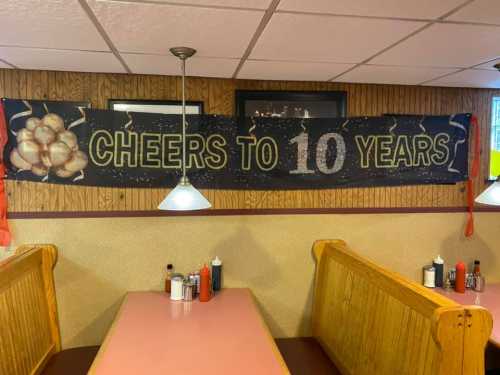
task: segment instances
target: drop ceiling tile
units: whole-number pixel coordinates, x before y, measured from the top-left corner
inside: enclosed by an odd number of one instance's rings
[[[121,54],[122,56],[133,73],[142,74],[175,75],[180,75],[181,71],[180,60],[172,56],[168,56],[137,54]],[[188,60],[186,64],[186,74],[190,76],[219,77],[228,78],[232,76],[239,62],[239,59],[206,58],[202,57],[195,56]]]
[[[469,4],[450,16],[447,20],[459,21],[474,22],[486,23],[495,24],[500,24],[500,1],[496,0],[477,0]]]
[[[23,69],[52,70],[90,72],[125,72],[123,67],[112,53],[108,52],[99,52],[39,49],[12,47],[0,47],[0,57]]]
[[[500,88],[500,75],[497,71],[489,70],[483,70],[469,69],[426,83],[429,86],[442,86],[465,87]]]
[[[167,3],[169,2],[172,3],[191,5],[207,6],[239,8],[252,9],[267,9],[269,6],[272,0],[173,0],[157,0],[155,1]]]
[[[13,67],[9,65],[4,63],[1,61],[0,62],[0,68],[7,69],[11,68]]]
[[[399,66],[362,65],[343,75],[334,81],[347,82],[369,83],[386,84],[393,84],[414,85],[458,70],[457,69],[435,68],[407,67]]]
[[[500,64],[500,58],[497,59],[474,67],[474,69],[486,69],[498,71],[493,65]]]
[[[250,57],[254,59],[275,60],[308,61],[350,63],[360,62],[419,28],[424,23],[416,22],[356,18],[348,17],[339,17],[277,13],[271,19],[252,52]]]
[[[169,47],[185,45],[197,49],[200,56],[238,58],[242,56],[264,13],[260,11],[216,9],[146,3],[104,2],[88,1],[106,31],[118,49],[123,52],[128,52],[158,54],[168,54]]]
[[[449,24],[435,24],[371,60],[370,63],[382,65],[432,66],[437,67],[468,67],[496,57],[500,55],[500,28],[491,26],[480,26]]]
[[[413,0],[334,0],[282,0],[279,5],[278,9],[283,10],[309,12],[353,15],[408,18],[417,19],[433,19],[441,16],[461,4],[464,0],[421,0],[417,1]]]
[[[247,60],[240,71],[237,78],[246,79],[284,80],[309,81],[325,81],[351,68],[355,64],[320,63],[271,61]]]
[[[3,0],[0,7],[0,44],[5,45],[48,48],[92,50],[108,51],[109,49],[95,27],[81,7],[77,0],[46,0],[42,1],[36,0]]]

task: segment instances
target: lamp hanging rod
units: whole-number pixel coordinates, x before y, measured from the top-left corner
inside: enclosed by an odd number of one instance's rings
[[[170,49],[170,52],[181,60],[182,82],[182,174],[181,183],[187,183],[188,181],[186,173],[186,111],[185,88],[185,77],[186,73],[185,68],[185,63],[186,59],[192,56],[196,53],[196,50],[188,47],[174,47]]]

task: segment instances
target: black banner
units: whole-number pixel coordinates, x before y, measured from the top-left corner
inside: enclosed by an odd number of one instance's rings
[[[316,119],[248,118],[243,125],[230,117],[207,115],[188,116],[187,155],[188,175],[193,185],[199,188],[230,189],[315,189],[354,186],[374,186],[436,183],[445,184],[466,180],[468,176],[468,147],[470,114],[459,114],[447,116],[394,116]],[[48,103],[3,99],[9,138],[4,157],[10,179],[90,186],[131,187],[173,187],[179,180],[182,159],[181,116],[96,110],[61,103]]]

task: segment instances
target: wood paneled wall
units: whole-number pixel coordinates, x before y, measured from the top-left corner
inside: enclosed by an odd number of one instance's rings
[[[203,100],[206,113],[229,115],[234,114],[234,93],[235,89],[284,90],[345,90],[348,94],[348,116],[373,116],[385,113],[444,114],[471,112],[478,116],[481,128],[483,152],[481,174],[475,184],[476,192],[483,189],[488,167],[489,129],[492,96],[500,94],[500,90],[455,88],[312,82],[264,81],[199,78],[188,78],[187,83],[187,100]],[[454,185],[430,185],[391,187],[285,191],[254,191],[204,190],[206,195],[216,209],[343,208],[347,209],[424,207],[437,208],[464,207],[466,202],[465,183]],[[91,101],[93,108],[107,108],[107,99],[179,99],[181,87],[179,77],[144,75],[107,74],[0,69],[0,96],[12,98]],[[32,212],[139,211],[156,210],[157,205],[167,193],[167,189],[132,189],[64,186],[40,183],[6,181],[9,212],[14,213]]]

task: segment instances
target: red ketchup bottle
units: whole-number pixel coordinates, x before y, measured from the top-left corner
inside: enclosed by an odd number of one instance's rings
[[[455,291],[458,293],[465,293],[465,289],[466,281],[465,282],[466,270],[465,265],[464,263],[460,261],[460,262],[456,264],[456,272],[455,287]]]
[[[210,289],[210,273],[209,269],[206,264],[200,271],[200,285],[199,298],[200,302],[207,302],[209,301],[211,296]]]

